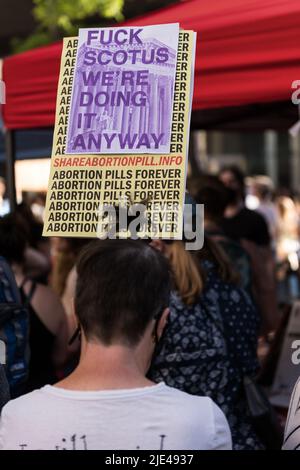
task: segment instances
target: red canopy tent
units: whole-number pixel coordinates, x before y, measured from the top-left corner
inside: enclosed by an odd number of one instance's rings
[[[184,29],[194,29],[198,33],[194,99],[193,103],[194,123],[204,127],[226,125],[226,121],[231,119],[238,121],[243,117],[249,119],[256,117],[263,110],[269,110],[270,118],[280,110],[281,116],[276,116],[279,120],[286,111],[282,106],[277,107],[278,102],[290,102],[291,90],[291,82],[300,77],[300,4],[299,0],[186,0],[174,5],[127,22],[125,24],[140,25],[179,22]],[[4,125],[8,129],[18,129],[53,126],[61,49],[61,42],[6,58],[3,67],[3,78],[6,84],[7,102],[3,110]],[[297,112],[296,107],[289,104],[287,110]]]
[[[297,108],[291,102],[291,82],[300,78],[300,29],[299,25],[300,7],[300,0],[185,0],[163,9],[124,23],[130,25],[141,25],[179,22],[183,28],[195,30],[198,34],[192,123],[194,127],[221,129],[286,128],[297,120]],[[54,123],[56,94],[62,45],[61,42],[49,46],[40,48],[6,58],[3,65],[3,76],[6,86],[6,104],[2,111],[6,134],[8,191],[12,204],[15,199],[14,176],[14,147],[13,130],[41,127],[52,127]]]

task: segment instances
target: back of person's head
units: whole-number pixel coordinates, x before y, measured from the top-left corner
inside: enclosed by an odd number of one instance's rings
[[[18,204],[15,211],[15,215],[17,216],[20,223],[22,223],[26,230],[28,235],[27,234],[28,241],[31,246],[36,247],[38,243],[42,238],[42,231],[43,225],[37,220],[32,211],[30,207],[26,202],[21,202],[23,203]]]
[[[19,218],[16,214],[8,214],[0,219],[0,256],[5,257],[10,264],[16,263],[21,265],[24,261],[24,255],[27,244],[27,233],[26,229]]]
[[[70,251],[74,256],[76,259],[79,255],[84,246],[86,246],[91,241],[86,238],[75,238],[71,237],[67,239],[67,241],[69,248]]]
[[[229,165],[223,167],[219,173],[219,177],[222,182],[229,188],[233,191],[239,194],[240,197],[245,198],[246,189],[245,184],[245,175],[239,167],[235,165]]]
[[[150,246],[142,241],[126,240],[107,240],[95,241],[86,246],[82,251],[76,266],[78,275],[75,298],[75,311],[85,336],[87,340],[98,341],[107,346],[117,344],[134,347],[138,344],[152,319],[158,318],[163,311],[169,304],[170,285],[169,268],[166,258]]]
[[[200,204],[204,204],[204,212],[205,218],[209,219],[213,221],[218,222],[223,216],[229,199],[228,190],[225,186],[216,176],[209,175],[202,177],[199,181],[199,188],[195,196],[196,203]]]

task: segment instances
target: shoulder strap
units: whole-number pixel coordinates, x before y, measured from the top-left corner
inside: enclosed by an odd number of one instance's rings
[[[25,301],[24,305],[27,306],[29,305],[35,291],[36,287],[36,283],[35,281],[31,281],[31,286],[28,294],[25,293],[24,287],[27,282],[31,280],[29,278],[25,278],[22,283],[20,287],[23,291],[25,299]]]

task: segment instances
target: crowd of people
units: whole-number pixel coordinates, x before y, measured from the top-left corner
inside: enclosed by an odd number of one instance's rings
[[[249,450],[277,448],[283,444],[283,431],[271,418],[271,404],[263,424],[254,417],[249,390],[259,386],[257,381],[262,365],[258,357],[258,339],[270,343],[280,323],[281,313],[279,294],[280,276],[298,268],[299,215],[297,203],[286,194],[275,197],[269,182],[259,177],[246,183],[243,173],[236,167],[226,167],[216,176],[204,175],[189,184],[189,192],[195,204],[204,204],[204,247],[196,251],[186,251],[185,240],[130,240],[46,239],[42,238],[42,225],[25,203],[0,219],[0,281],[2,273],[1,262],[6,263],[13,274],[26,317],[20,328],[18,340],[24,342],[22,362],[27,367],[26,374],[5,373],[7,367],[0,367],[0,449],[88,450],[93,449],[222,449]],[[299,447],[300,438],[298,409],[292,402],[284,448]],[[299,396],[299,385],[293,396]]]

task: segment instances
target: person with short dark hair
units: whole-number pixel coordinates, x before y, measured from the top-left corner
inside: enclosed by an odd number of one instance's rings
[[[245,191],[244,174],[239,168],[233,165],[222,168],[221,172],[219,174],[219,178],[228,189],[229,198],[225,214],[222,223],[222,227],[226,235],[231,238],[239,241],[243,239],[247,240],[260,246],[269,246],[271,241],[267,224],[263,216],[255,211],[246,208],[244,203],[245,195]]]
[[[205,234],[211,238],[223,249],[234,268],[239,273],[240,281],[240,286],[244,288],[252,297],[252,277],[250,257],[237,240],[233,240],[225,234],[222,228],[222,221],[227,204],[228,198],[228,191],[224,184],[219,180],[217,176],[207,175],[203,175],[199,181],[199,185],[198,190],[195,196],[195,201],[199,204],[203,204],[205,209],[204,212],[204,224]]]
[[[68,449],[72,450],[99,449],[177,449],[231,449],[231,435],[225,416],[210,398],[192,396],[161,383],[155,384],[146,377],[153,353],[164,329],[169,311],[170,279],[168,262],[164,256],[142,241],[124,240],[105,240],[93,242],[84,249],[77,264],[78,275],[74,305],[80,327],[81,339],[81,358],[78,366],[70,376],[53,386],[48,386],[12,401],[3,409],[0,426],[0,449]]]
[[[277,304],[277,296],[275,272],[275,263],[273,253],[271,247],[271,240],[267,224],[263,216],[259,213],[245,207],[245,189],[244,176],[241,170],[235,166],[223,167],[218,177],[228,189],[230,196],[221,226],[227,236],[240,242],[242,246],[248,254],[251,260],[251,267],[253,275],[254,296],[260,310],[263,319],[262,326],[262,334],[268,339],[269,334],[274,332],[278,326],[279,322],[279,314]]]

